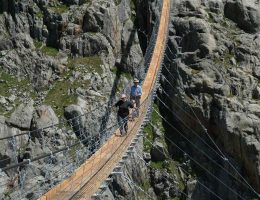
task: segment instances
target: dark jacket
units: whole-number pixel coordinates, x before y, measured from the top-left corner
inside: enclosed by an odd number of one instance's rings
[[[118,111],[118,115],[124,118],[128,116],[129,114],[129,108],[133,108],[134,106],[132,102],[127,100],[128,101],[123,102],[125,101],[120,100],[114,105],[117,107],[119,107]]]

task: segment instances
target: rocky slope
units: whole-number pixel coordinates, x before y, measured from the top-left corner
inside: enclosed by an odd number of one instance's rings
[[[147,26],[145,13],[140,14],[137,19],[137,4],[129,0],[117,1],[112,0],[108,1],[99,0],[93,1],[44,0],[26,1],[10,1],[0,0],[0,80],[1,84],[0,95],[0,137],[7,137],[35,130],[32,134],[7,140],[0,141],[0,167],[4,167],[11,163],[17,163],[58,149],[68,145],[78,140],[76,136],[81,137],[84,129],[84,138],[90,135],[96,135],[108,126],[115,123],[115,114],[108,108],[115,100],[116,96],[120,94],[126,87],[131,78],[140,68],[146,43],[141,47],[138,36],[141,30],[137,25],[138,20]],[[15,198],[22,192],[25,198],[35,198],[54,183],[58,182],[68,175],[56,176],[54,182],[48,173],[58,168],[57,163],[64,163],[67,155],[58,155],[55,162],[46,159],[38,162],[28,168],[9,170],[7,174],[1,172],[1,182],[6,183],[1,189],[1,198]],[[31,188],[46,179],[50,182],[46,188],[42,187],[42,191],[36,189],[32,192],[23,192],[16,189],[21,183],[21,173],[24,178],[25,190]],[[70,125],[64,121],[79,115],[84,115],[76,121],[72,120]],[[69,160],[75,161],[75,154],[71,153]],[[80,158],[84,157],[89,153],[81,152]],[[41,168],[44,162],[47,169]],[[65,127],[57,124],[64,123]],[[34,181],[30,181],[33,177]]]
[[[108,188],[103,194],[103,199],[147,199],[148,194],[152,199],[217,199],[212,190],[222,199],[252,199],[256,197],[249,187],[240,182],[244,182],[232,166],[259,192],[260,188],[260,169],[259,165],[260,149],[260,103],[260,70],[260,35],[260,3],[254,0],[173,0],[172,4],[168,43],[161,82],[162,87],[158,92],[159,97],[155,102],[151,121],[153,125],[147,125],[144,131],[145,139],[139,141],[135,152],[127,161],[124,168],[124,174],[128,181],[122,177],[114,177]],[[86,133],[83,139],[91,133],[96,134],[115,121],[115,116],[108,108],[134,74],[140,75],[142,58],[147,46],[147,34],[151,32],[154,19],[159,13],[159,1],[139,0],[62,0],[6,1],[0,0],[0,135],[4,137],[22,133],[26,131],[50,127],[39,132],[6,141],[0,141],[0,168],[12,163],[19,162],[68,145],[82,137],[81,130]],[[35,199],[47,189],[69,175],[90,153],[89,151],[77,151],[70,149],[63,154],[36,162],[28,167],[11,170],[6,173],[0,172],[0,180],[5,186],[0,188],[1,199],[19,198],[22,193],[26,199]],[[71,127],[51,126],[94,109],[96,109],[91,113],[71,122]],[[207,134],[211,136],[232,165],[218,155],[221,154]],[[57,173],[60,164],[68,168],[65,174]],[[161,113],[170,123],[165,122],[155,111]],[[41,185],[41,188],[30,191],[33,185]],[[15,190],[21,183],[25,183],[22,190]],[[215,177],[204,171],[209,170]],[[168,107],[162,104],[161,98]],[[73,166],[68,165],[73,160]]]
[[[259,112],[260,110],[259,97],[260,41],[259,33],[260,29],[260,7],[259,2],[238,0],[217,1],[212,0],[208,1],[174,1],[172,14],[167,62],[165,72],[165,76],[172,86],[163,78],[163,88],[168,94],[161,92],[174,114],[171,114],[171,120],[181,132],[190,138],[192,142],[196,144],[199,149],[203,149],[238,179],[243,182],[231,166],[210,149],[204,145],[194,136],[194,132],[202,137],[215,148],[212,142],[206,134],[209,134],[237,169],[256,190],[260,192],[260,168],[259,164],[260,146],[259,132],[260,126]],[[245,198],[250,199],[245,192],[251,190],[226,174],[214,164],[210,164],[209,159],[180,136],[176,131],[169,128],[169,132],[174,132],[179,138],[181,147],[185,149],[194,158],[212,171],[226,184]],[[238,199],[240,198],[208,174],[198,176],[212,189],[224,199]],[[169,145],[172,152],[176,155],[176,147]],[[199,199],[210,199],[214,197],[204,196]],[[163,111],[170,112],[162,106]],[[170,100],[166,95],[170,95]]]

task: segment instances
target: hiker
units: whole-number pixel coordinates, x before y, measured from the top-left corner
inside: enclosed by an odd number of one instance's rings
[[[130,100],[135,102],[136,103],[136,107],[135,116],[133,116],[133,118],[136,117],[140,116],[139,115],[140,99],[141,101],[142,90],[141,86],[139,84],[139,80],[136,78],[135,77],[133,83],[135,84],[131,87]]]
[[[121,98],[114,106],[118,107],[117,119],[120,127],[120,130],[121,136],[125,135],[127,133],[128,125],[129,108],[134,108],[134,102],[129,101],[128,102],[127,97],[124,93],[123,95],[122,93]]]

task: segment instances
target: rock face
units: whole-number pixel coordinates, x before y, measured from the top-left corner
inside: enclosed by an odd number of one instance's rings
[[[115,175],[111,176],[112,180],[113,181],[108,184],[108,187],[106,191],[102,193],[102,199],[143,199],[142,195],[139,191],[137,187],[141,187],[140,186],[145,184],[149,178],[148,177],[148,170],[146,166],[144,161],[140,158],[142,154],[143,150],[143,140],[140,138],[135,146],[135,152],[131,154],[125,162],[122,170],[120,170],[124,172],[122,176]],[[103,184],[107,185],[107,182]]]
[[[32,120],[32,128],[35,129],[40,129],[54,125],[57,125],[59,122],[59,120],[55,114],[53,110],[50,106],[43,105],[41,106],[35,110],[34,116]]]
[[[33,105],[33,101],[31,101],[27,104],[21,104],[17,109],[15,112],[13,112],[8,122],[9,123],[12,125],[20,128],[29,130],[31,126],[31,122],[34,109]]]
[[[240,163],[244,170],[239,172],[245,176],[247,176],[250,183],[258,191],[260,191],[260,167],[259,163],[260,147],[259,131],[260,129],[259,106],[259,99],[258,95],[259,81],[258,71],[260,64],[260,51],[259,53],[260,41],[258,35],[260,20],[259,15],[259,4],[255,1],[218,1],[175,1],[173,7],[173,17],[171,22],[170,35],[168,45],[170,47],[167,52],[168,56],[167,65],[168,70],[164,69],[165,78],[170,80],[174,88],[165,81],[163,82],[164,88],[168,94],[161,96],[170,101],[171,110],[174,112],[173,123],[178,125],[179,129],[187,135],[193,138],[191,129],[201,136],[206,133],[204,127],[207,131],[214,139],[222,150],[233,159]],[[200,120],[200,123],[191,109],[192,108]],[[199,157],[196,153],[194,148],[193,154]],[[166,96],[170,94],[171,100]],[[186,128],[185,123],[190,129]],[[174,62],[172,58],[176,58]],[[171,74],[167,71],[170,70]]]
[[[76,0],[28,1],[0,0],[0,84],[5,84],[3,88],[8,87],[2,72],[15,75],[22,86],[24,78],[28,79],[37,93],[34,103],[25,91],[17,91],[17,86],[10,91],[10,87],[0,97],[0,105],[12,115],[8,117],[0,116],[0,138],[20,134],[24,131],[40,129],[39,133],[34,135],[25,135],[17,139],[11,138],[5,141],[0,141],[0,168],[63,148],[92,136],[91,141],[81,144],[86,146],[93,143],[93,150],[79,147],[54,156],[47,157],[27,167],[0,174],[1,182],[17,187],[22,178],[18,176],[18,171],[23,175],[27,199],[37,198],[42,193],[66,177],[99,146],[108,133],[105,129],[116,123],[115,117],[109,108],[127,80],[122,71],[135,75],[143,60],[143,54],[155,17],[159,15],[159,6],[162,1],[99,0],[93,1]],[[201,149],[208,150],[210,155],[230,172],[239,178],[229,165],[190,134],[194,131],[201,135],[206,135],[204,129],[194,116],[195,112],[203,125],[232,163],[236,163],[237,170],[259,191],[260,187],[260,168],[259,163],[260,147],[260,109],[259,105],[260,95],[260,71],[259,2],[254,0],[174,0],[172,4],[172,17],[170,25],[166,65],[171,73],[164,69],[164,75],[172,84],[162,80],[163,89],[170,95],[171,100],[164,93],[163,97],[175,113],[170,120]],[[173,146],[162,141],[164,136],[156,131],[152,149],[143,156],[142,141],[137,145],[137,150],[124,164],[124,177],[116,175],[103,195],[103,199],[148,199],[138,192],[137,185],[143,188],[155,199],[158,194],[164,199],[182,198],[182,191],[191,198],[203,200],[215,198],[201,186],[199,182],[220,194],[222,199],[239,199],[239,197],[212,178],[195,169],[197,177],[181,170],[191,170],[190,160],[184,160],[175,166],[169,162],[168,157],[182,155]],[[246,199],[253,197],[244,187],[231,178],[221,169],[214,167],[207,158],[180,137],[174,130],[166,133],[199,162]],[[55,126],[48,129],[41,129],[59,123],[64,111],[66,119],[70,121],[72,130]],[[9,195],[9,188],[1,187],[0,197],[4,198]],[[87,64],[85,58],[101,57],[101,64],[97,64],[97,59]],[[28,192],[34,185],[42,185],[39,191]],[[57,173],[61,166],[69,167],[64,174]],[[13,111],[21,95],[24,102]],[[18,196],[20,191],[16,190],[12,197]],[[164,109],[166,116],[171,116],[170,112]],[[56,102],[60,105],[47,106]],[[57,100],[62,96],[62,102]],[[188,128],[182,122],[193,129]]]
[[[11,186],[7,188],[1,188],[0,195],[1,200],[7,196],[16,199],[21,190],[11,191],[12,187],[17,187],[21,181],[17,174],[23,174],[26,193],[22,198],[35,199],[42,193],[66,177],[88,157],[95,151],[116,125],[115,113],[108,108],[129,82],[128,72],[134,75],[138,69],[143,58],[143,53],[140,44],[136,18],[136,5],[129,0],[117,1],[107,1],[103,0],[93,1],[76,0],[28,1],[8,1],[0,0],[0,81],[1,85],[0,98],[0,112],[7,117],[1,117],[0,132],[0,137],[10,137],[14,135],[24,133],[21,137],[0,141],[0,167],[2,167],[36,157],[68,146],[81,140],[88,139],[75,149],[36,161],[33,166],[8,171],[6,176],[4,172],[0,178],[2,182],[8,182]],[[38,186],[42,185],[39,191],[30,191],[34,185]],[[62,165],[66,171],[62,174],[56,173]],[[71,130],[63,117],[71,121]],[[61,122],[65,122],[63,127],[57,126]],[[109,126],[113,127],[106,130]],[[80,147],[84,144],[85,148]]]
[[[226,2],[224,9],[225,16],[237,23],[237,25],[247,32],[258,32],[260,29],[260,21],[259,23],[260,11],[259,2],[252,0],[247,0],[231,1],[231,0]]]
[[[160,141],[156,140],[155,140],[153,144],[153,147],[151,151],[152,160],[157,161],[161,161],[165,160],[166,156],[166,151],[164,146]]]

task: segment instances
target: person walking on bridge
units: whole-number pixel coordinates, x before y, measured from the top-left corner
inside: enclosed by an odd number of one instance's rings
[[[139,84],[139,80],[136,78],[135,77],[133,83],[135,84],[131,87],[130,100],[135,102],[136,104],[136,109],[135,116],[133,116],[133,118],[136,117],[140,116],[139,115],[139,111],[140,103],[142,92],[142,88]]]
[[[118,109],[117,118],[119,126],[120,126],[120,130],[121,136],[125,135],[127,133],[128,125],[129,108],[134,108],[134,102],[127,100],[127,97],[124,93],[123,95],[122,93],[121,98],[114,106],[119,108]]]

